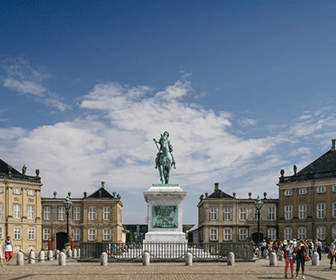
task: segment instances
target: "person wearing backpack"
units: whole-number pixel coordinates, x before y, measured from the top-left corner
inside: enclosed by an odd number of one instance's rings
[[[13,255],[13,247],[12,242],[9,235],[8,237],[7,235],[7,238],[4,243],[5,258],[7,263],[10,261]]]

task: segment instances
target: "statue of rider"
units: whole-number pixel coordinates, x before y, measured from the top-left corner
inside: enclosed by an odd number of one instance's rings
[[[155,168],[158,168],[160,163],[159,164],[161,154],[163,153],[162,149],[163,145],[163,141],[166,140],[168,141],[169,151],[171,155],[172,159],[172,161],[171,166],[175,166],[173,167],[176,168],[175,164],[176,165],[174,157],[172,151],[173,153],[173,147],[170,142],[169,138],[169,134],[166,130],[161,136],[159,141],[158,142],[155,138],[153,139],[156,144],[160,144],[159,150],[156,156],[155,163]]]

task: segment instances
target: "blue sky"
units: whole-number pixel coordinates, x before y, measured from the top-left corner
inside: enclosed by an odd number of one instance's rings
[[[255,196],[266,191],[272,198],[277,196],[276,182],[281,168],[291,175],[293,163],[300,169],[330,148],[331,139],[336,137],[335,89],[336,5],[335,1],[1,1],[0,13],[0,157],[18,169],[25,163],[28,167],[28,173],[39,167],[44,184],[43,195],[50,195],[56,189],[63,197],[70,189],[75,196],[95,190],[101,180],[105,180],[109,190],[120,192],[124,203],[123,220],[128,223],[144,222],[146,207],[142,193],[150,185],[159,181],[153,162],[156,148],[151,140],[167,129],[171,135],[177,166],[172,175],[172,181],[181,185],[189,193],[184,206],[185,223],[197,223],[197,201],[202,193],[212,191],[214,182],[219,182],[222,189],[228,193],[237,192],[239,197],[246,197],[249,190]]]

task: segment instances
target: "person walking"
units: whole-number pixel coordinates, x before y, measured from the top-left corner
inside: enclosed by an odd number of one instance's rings
[[[13,247],[12,242],[9,235],[8,237],[7,235],[7,238],[4,243],[5,247],[4,249],[5,253],[5,257],[7,264],[10,261],[13,255]]]
[[[287,246],[285,250],[285,278],[289,278],[287,276],[288,268],[289,264],[290,266],[291,274],[291,278],[294,278],[293,269],[293,265],[294,261],[293,256],[294,258],[294,250],[293,241],[291,240]]]
[[[302,240],[298,245],[295,251],[296,259],[296,278],[298,278],[299,271],[301,266],[302,275],[302,279],[306,278],[304,277],[305,259],[307,254],[307,250],[306,246]]]
[[[329,254],[328,252],[330,259],[330,270],[332,270],[333,261],[335,260],[336,263],[336,240],[333,240],[335,241],[331,243],[329,249]]]

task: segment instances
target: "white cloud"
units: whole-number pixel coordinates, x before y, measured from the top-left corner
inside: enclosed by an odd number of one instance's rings
[[[4,79],[3,80],[3,86],[24,94],[29,94],[42,97],[46,93],[46,89],[42,86],[33,81],[25,80],[20,81],[12,78],[6,78]]]

